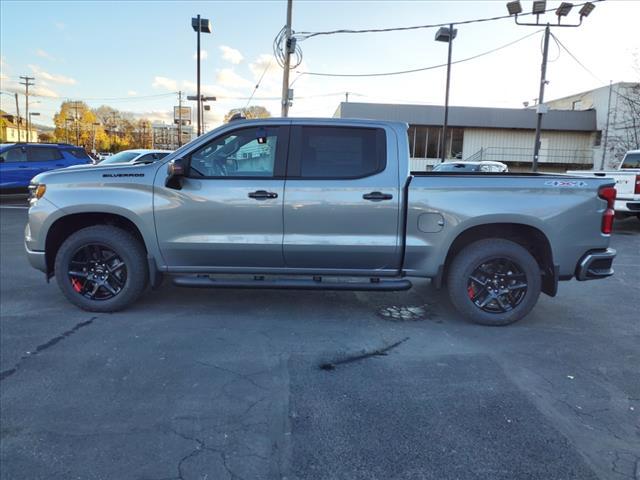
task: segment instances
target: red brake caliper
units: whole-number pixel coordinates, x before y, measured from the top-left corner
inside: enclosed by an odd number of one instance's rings
[[[467,290],[469,298],[470,298],[472,301],[475,296],[474,288],[472,283],[471,285],[469,285]]]
[[[72,287],[73,287],[75,291],[79,293],[82,289],[82,286],[78,280],[74,278],[71,279]]]

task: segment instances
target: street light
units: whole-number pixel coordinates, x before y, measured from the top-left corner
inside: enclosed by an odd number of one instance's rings
[[[555,12],[558,17],[558,22],[560,22],[562,16],[567,16],[573,7],[573,4],[569,2],[562,2]]]
[[[186,99],[193,101],[198,101],[199,96],[200,100],[197,104],[198,112],[198,119],[200,123],[201,118],[204,125],[204,110],[210,111],[210,106],[204,106],[204,102],[211,101],[215,101],[218,99],[214,96],[206,96],[202,95],[198,96],[192,95],[188,95]],[[198,125],[198,135],[202,134],[199,122]]]
[[[191,23],[193,30],[197,32],[197,91],[198,103],[197,128],[198,136],[201,136],[201,106],[200,101],[201,93],[200,84],[201,86],[200,64],[201,60],[200,37],[201,32],[208,33],[212,32],[210,19],[203,19],[198,14],[196,18],[192,18]]]
[[[536,108],[537,116],[532,167],[533,172],[537,172],[540,149],[540,141],[542,117],[548,110],[544,105],[544,94],[545,86],[548,82],[546,75],[550,27],[579,27],[582,23],[583,18],[587,17],[595,8],[594,4],[590,2],[586,2],[579,11],[579,22],[574,24],[561,24],[562,17],[567,16],[573,8],[573,4],[569,2],[562,2],[556,10],[555,13],[558,18],[558,23],[553,25],[547,22],[545,26],[544,35],[543,57],[541,67],[541,73],[538,100],[538,104]],[[518,22],[518,14],[522,13],[522,9],[519,0],[510,2],[506,4],[509,15],[514,16],[515,24],[526,26],[534,26],[538,27],[544,25],[540,21],[540,15],[546,12],[546,1],[534,1],[532,13],[536,15],[536,21],[530,23]]]
[[[441,162],[445,162],[446,152],[446,140],[448,121],[448,110],[450,83],[451,62],[452,52],[452,42],[455,38],[458,30],[453,28],[453,23],[448,27],[442,27],[436,32],[435,39],[436,41],[448,43],[448,50],[447,73],[445,99],[445,107],[444,118],[441,142]]]

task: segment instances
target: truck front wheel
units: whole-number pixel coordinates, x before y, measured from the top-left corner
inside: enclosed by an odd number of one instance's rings
[[[536,260],[527,250],[517,243],[503,239],[494,238],[477,241],[467,246],[458,253],[451,264],[448,275],[448,288],[450,298],[455,308],[462,314],[476,323],[484,325],[501,326],[510,324],[526,316],[532,309],[536,303],[541,290],[541,272]]]
[[[128,232],[114,226],[100,225],[84,228],[72,234],[61,245],[56,255],[55,266],[56,280],[63,294],[74,304],[85,310],[96,312],[111,312],[123,309],[135,301],[145,289],[148,278],[145,250],[139,241]]]

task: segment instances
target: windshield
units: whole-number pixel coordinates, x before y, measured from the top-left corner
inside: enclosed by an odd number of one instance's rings
[[[634,153],[630,154],[628,153],[625,157],[622,164],[620,168],[623,169],[636,169],[640,168],[640,153]]]
[[[452,163],[441,163],[434,167],[433,171],[446,172],[457,172],[474,171],[478,171],[478,165],[474,164]]]
[[[126,163],[131,161],[141,154],[138,152],[127,151],[123,151],[111,156],[104,160],[100,162],[100,165],[118,163]]]

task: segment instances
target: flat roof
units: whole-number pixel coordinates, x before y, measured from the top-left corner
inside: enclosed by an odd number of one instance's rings
[[[415,125],[431,125],[438,126],[443,123],[444,113],[444,106],[396,104],[341,102],[334,116],[338,118],[354,118],[399,121]],[[535,109],[514,109],[502,108],[449,106],[448,126],[453,127],[515,129],[536,129],[537,115]],[[575,111],[571,110],[550,110],[543,117],[542,130],[593,132],[597,130],[596,125],[596,110]]]

